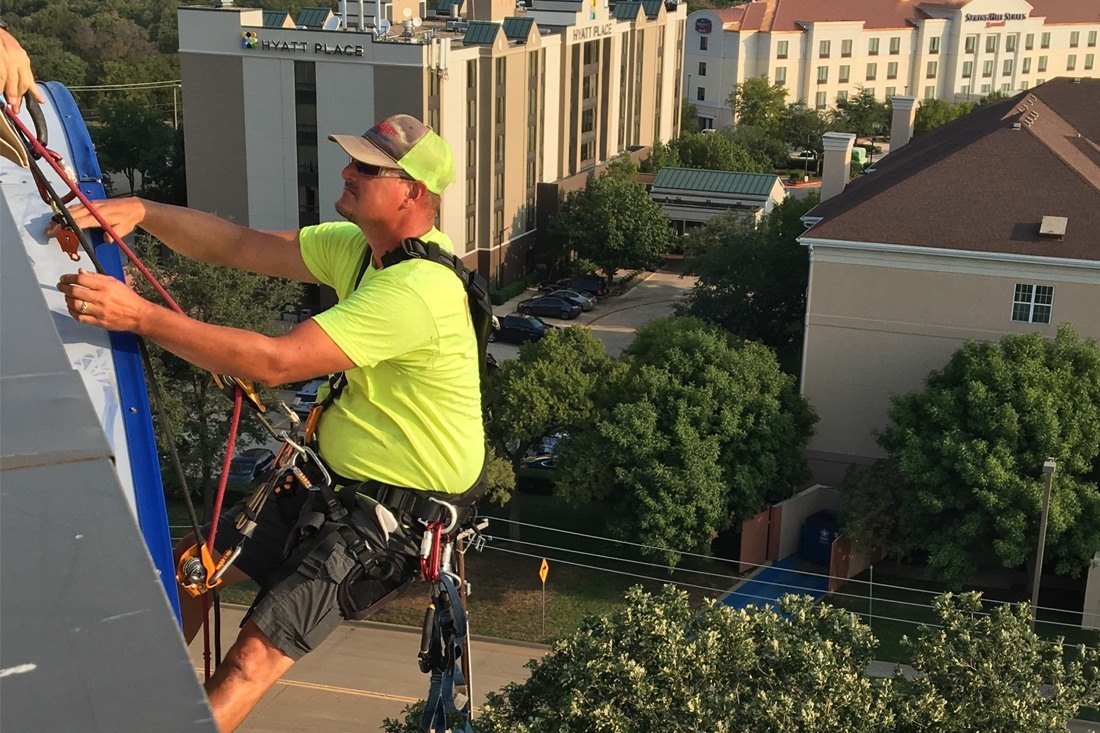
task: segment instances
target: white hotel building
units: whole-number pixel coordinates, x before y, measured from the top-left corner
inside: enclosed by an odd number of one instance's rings
[[[898,95],[959,101],[978,98],[995,91],[1015,93],[1059,76],[1100,78],[1100,2],[1094,0],[756,0],[730,9],[696,11],[688,17],[684,67],[686,98],[697,107],[702,128],[723,127],[733,122],[728,101],[733,85],[761,75],[788,88],[788,102],[800,101],[821,111],[867,87],[881,100]]]

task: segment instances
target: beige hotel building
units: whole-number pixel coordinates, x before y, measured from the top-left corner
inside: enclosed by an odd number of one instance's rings
[[[1100,78],[1100,2],[1093,0],[786,0],[756,0],[730,9],[696,11],[688,17],[684,69],[685,96],[698,108],[701,127],[725,127],[733,121],[728,99],[734,84],[762,75],[787,88],[789,102],[799,101],[819,110],[835,107],[836,102],[867,88],[881,101],[898,95],[954,101],[979,98],[994,91],[1017,93],[1059,76]]]
[[[437,11],[413,0],[388,0],[383,3],[349,4],[342,16],[310,8],[293,20],[284,14],[230,6],[182,7],[178,14],[189,205],[259,228],[287,229],[338,218],[332,207],[341,191],[346,155],[326,138],[329,133],[361,133],[378,120],[400,111],[421,117],[449,142],[457,159],[458,181],[443,195],[438,225],[454,240],[456,252],[498,287],[527,269],[536,239],[536,207],[555,207],[559,181],[576,181],[617,155],[673,138],[679,129],[685,6],[658,0],[533,0],[527,7],[512,0],[445,0]]]

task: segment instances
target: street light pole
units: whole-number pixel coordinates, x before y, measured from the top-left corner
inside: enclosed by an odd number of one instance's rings
[[[1052,480],[1057,465],[1055,459],[1049,458],[1043,463],[1044,485],[1044,497],[1040,524],[1037,555],[1032,587],[1031,609],[1032,613],[1031,622],[1031,629],[1034,633],[1037,613],[1039,591],[1047,529]]]

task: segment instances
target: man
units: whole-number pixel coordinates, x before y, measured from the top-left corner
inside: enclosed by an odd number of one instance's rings
[[[349,384],[322,415],[317,432],[321,457],[343,484],[367,480],[459,498],[477,483],[485,460],[477,347],[462,282],[447,268],[425,260],[409,260],[383,267],[382,258],[413,236],[451,250],[450,240],[433,226],[441,193],[455,178],[451,149],[437,134],[409,115],[394,115],[361,136],[330,135],[352,159],[342,171],[344,189],[334,208],[347,222],[326,223],[296,231],[265,232],[238,226],[205,213],[131,198],[102,201],[99,211],[121,236],[139,226],[181,254],[207,262],[334,287],[340,302],[279,338],[200,322],[146,301],[116,279],[87,272],[63,276],[59,284],[71,315],[82,323],[137,333],[204,369],[274,386],[343,371]],[[310,579],[283,569],[283,547],[301,501],[289,511],[281,497],[266,504],[255,534],[224,578],[226,583],[254,577],[264,591],[235,643],[206,686],[220,730],[233,731],[272,684],[298,659],[322,641],[340,621],[336,589],[352,561],[336,554]],[[373,529],[414,554],[415,540],[402,536],[392,513],[381,507]],[[201,597],[183,599],[185,635],[190,642],[202,624]],[[231,508],[218,522],[217,551],[224,552],[238,541]],[[78,205],[73,212],[79,226],[97,226],[88,211]],[[177,555],[192,544],[186,539],[177,549]]]
[[[35,85],[30,59],[28,55],[16,39],[9,32],[6,25],[0,20],[0,91],[16,113],[20,112],[23,96],[29,91],[39,103],[44,103],[44,98]]]

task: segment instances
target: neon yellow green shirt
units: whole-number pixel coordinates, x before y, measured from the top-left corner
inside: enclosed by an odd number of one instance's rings
[[[301,254],[312,275],[338,292],[339,304],[315,316],[314,320],[357,366],[346,372],[348,383],[340,397],[323,413],[318,429],[321,456],[337,473],[350,478],[371,479],[405,487],[461,494],[475,482],[483,465],[485,446],[481,409],[477,344],[462,283],[449,268],[422,260],[409,260],[377,271],[371,261],[357,290],[354,284],[367,246],[360,228],[349,222],[331,222],[305,228],[300,232]],[[449,238],[434,228],[420,238],[453,252]]]

